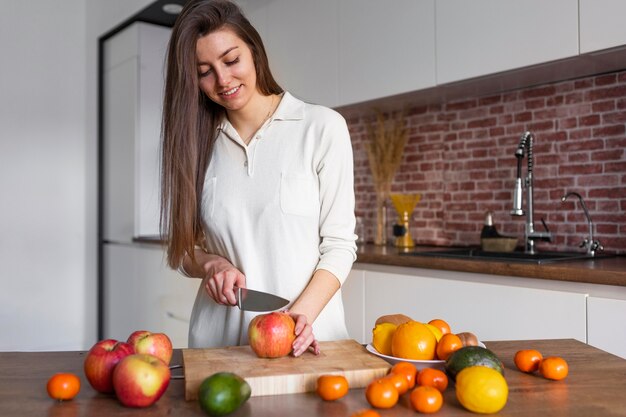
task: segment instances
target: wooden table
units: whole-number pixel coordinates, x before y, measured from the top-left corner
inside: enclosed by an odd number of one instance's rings
[[[574,340],[543,340],[539,341],[503,341],[485,342],[504,362],[510,391],[508,403],[498,416],[569,416],[592,417],[626,416],[626,360]],[[87,383],[82,368],[85,352],[59,352],[21,353],[0,352],[0,417],[23,416],[73,417],[80,416],[204,416],[196,401],[188,402],[184,401],[184,384],[182,380],[173,380],[164,396],[154,405],[145,409],[131,409],[121,406],[115,398],[96,393]],[[358,410],[368,408],[363,389],[352,389],[346,397],[335,402],[324,402],[313,393],[258,397],[253,397],[231,417],[315,416],[346,417]],[[513,363],[514,352],[524,348],[536,348],[546,356],[555,355],[564,357],[570,365],[570,375],[564,381],[548,381],[536,375],[527,375],[516,370]],[[72,401],[59,403],[47,397],[45,385],[52,373],[61,372],[75,372],[81,377],[82,387],[78,396]],[[456,400],[453,386],[448,388],[444,395],[444,406],[436,415],[441,417],[477,415],[463,409]],[[380,410],[381,416],[416,416],[404,395],[399,404],[389,410]],[[180,363],[180,351],[176,351],[172,363]]]

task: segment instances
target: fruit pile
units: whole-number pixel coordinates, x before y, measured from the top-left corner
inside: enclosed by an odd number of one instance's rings
[[[439,360],[444,361],[445,372],[439,369],[425,368],[418,371],[414,364],[408,361],[402,361],[394,364],[387,376],[373,381],[367,387],[365,393],[368,403],[375,408],[390,408],[396,405],[403,394],[409,393],[409,403],[414,410],[421,413],[435,413],[443,406],[443,393],[448,387],[449,378],[456,382],[455,387],[456,396],[460,404],[469,411],[486,414],[497,412],[503,408],[508,398],[508,386],[503,376],[504,368],[498,357],[488,349],[478,346],[478,341],[475,335],[469,332],[454,334],[446,320],[434,319],[426,323],[416,321],[402,314],[395,314],[381,317],[376,321],[372,334],[372,344],[379,353],[403,359],[421,361]]]
[[[157,401],[163,394],[169,385],[170,377],[169,363],[171,359],[173,351],[172,343],[168,336],[163,333],[154,333],[144,330],[132,332],[126,342],[108,339],[97,342],[88,352],[84,361],[84,373],[89,383],[96,391],[106,394],[114,394],[123,405],[130,407],[146,407]],[[69,400],[75,397],[80,389],[80,379],[74,374],[63,373],[53,375],[48,381],[47,390],[50,397],[59,400]]]
[[[381,354],[398,358],[414,360],[446,360],[455,351],[464,346],[475,346],[479,344],[475,335],[469,332],[453,333],[448,323],[441,319],[433,319],[426,323],[418,322],[403,314],[384,315],[378,318],[372,331],[372,346]]]

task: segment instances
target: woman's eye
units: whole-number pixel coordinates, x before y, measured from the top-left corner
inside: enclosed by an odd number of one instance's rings
[[[201,72],[199,73],[199,77],[202,78],[207,76],[211,74],[212,73],[212,69],[208,68],[210,69],[205,70],[207,71]]]
[[[239,62],[239,57],[238,57],[230,61],[228,61],[227,60],[226,65],[229,66],[233,65]]]

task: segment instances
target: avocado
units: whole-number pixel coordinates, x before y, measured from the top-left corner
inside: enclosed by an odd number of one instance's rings
[[[486,366],[495,369],[504,376],[504,366],[500,359],[491,351],[489,349],[478,346],[465,346],[452,353],[445,363],[445,372],[454,380],[456,379],[456,375],[463,369],[470,366]]]

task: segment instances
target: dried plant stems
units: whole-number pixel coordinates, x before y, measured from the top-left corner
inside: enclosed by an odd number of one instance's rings
[[[386,244],[384,204],[391,191],[391,185],[396,172],[402,161],[404,149],[408,139],[408,133],[405,123],[404,111],[387,117],[381,110],[376,110],[376,121],[367,125],[369,141],[365,145],[376,193],[377,207],[377,228],[375,240],[376,244]]]
[[[408,136],[403,113],[398,113],[393,117],[386,117],[384,113],[378,110],[376,112],[376,122],[368,124],[367,128],[369,140],[365,146],[372,175],[376,191],[388,196],[390,192],[391,184],[397,170],[401,163],[405,146],[407,142]]]

